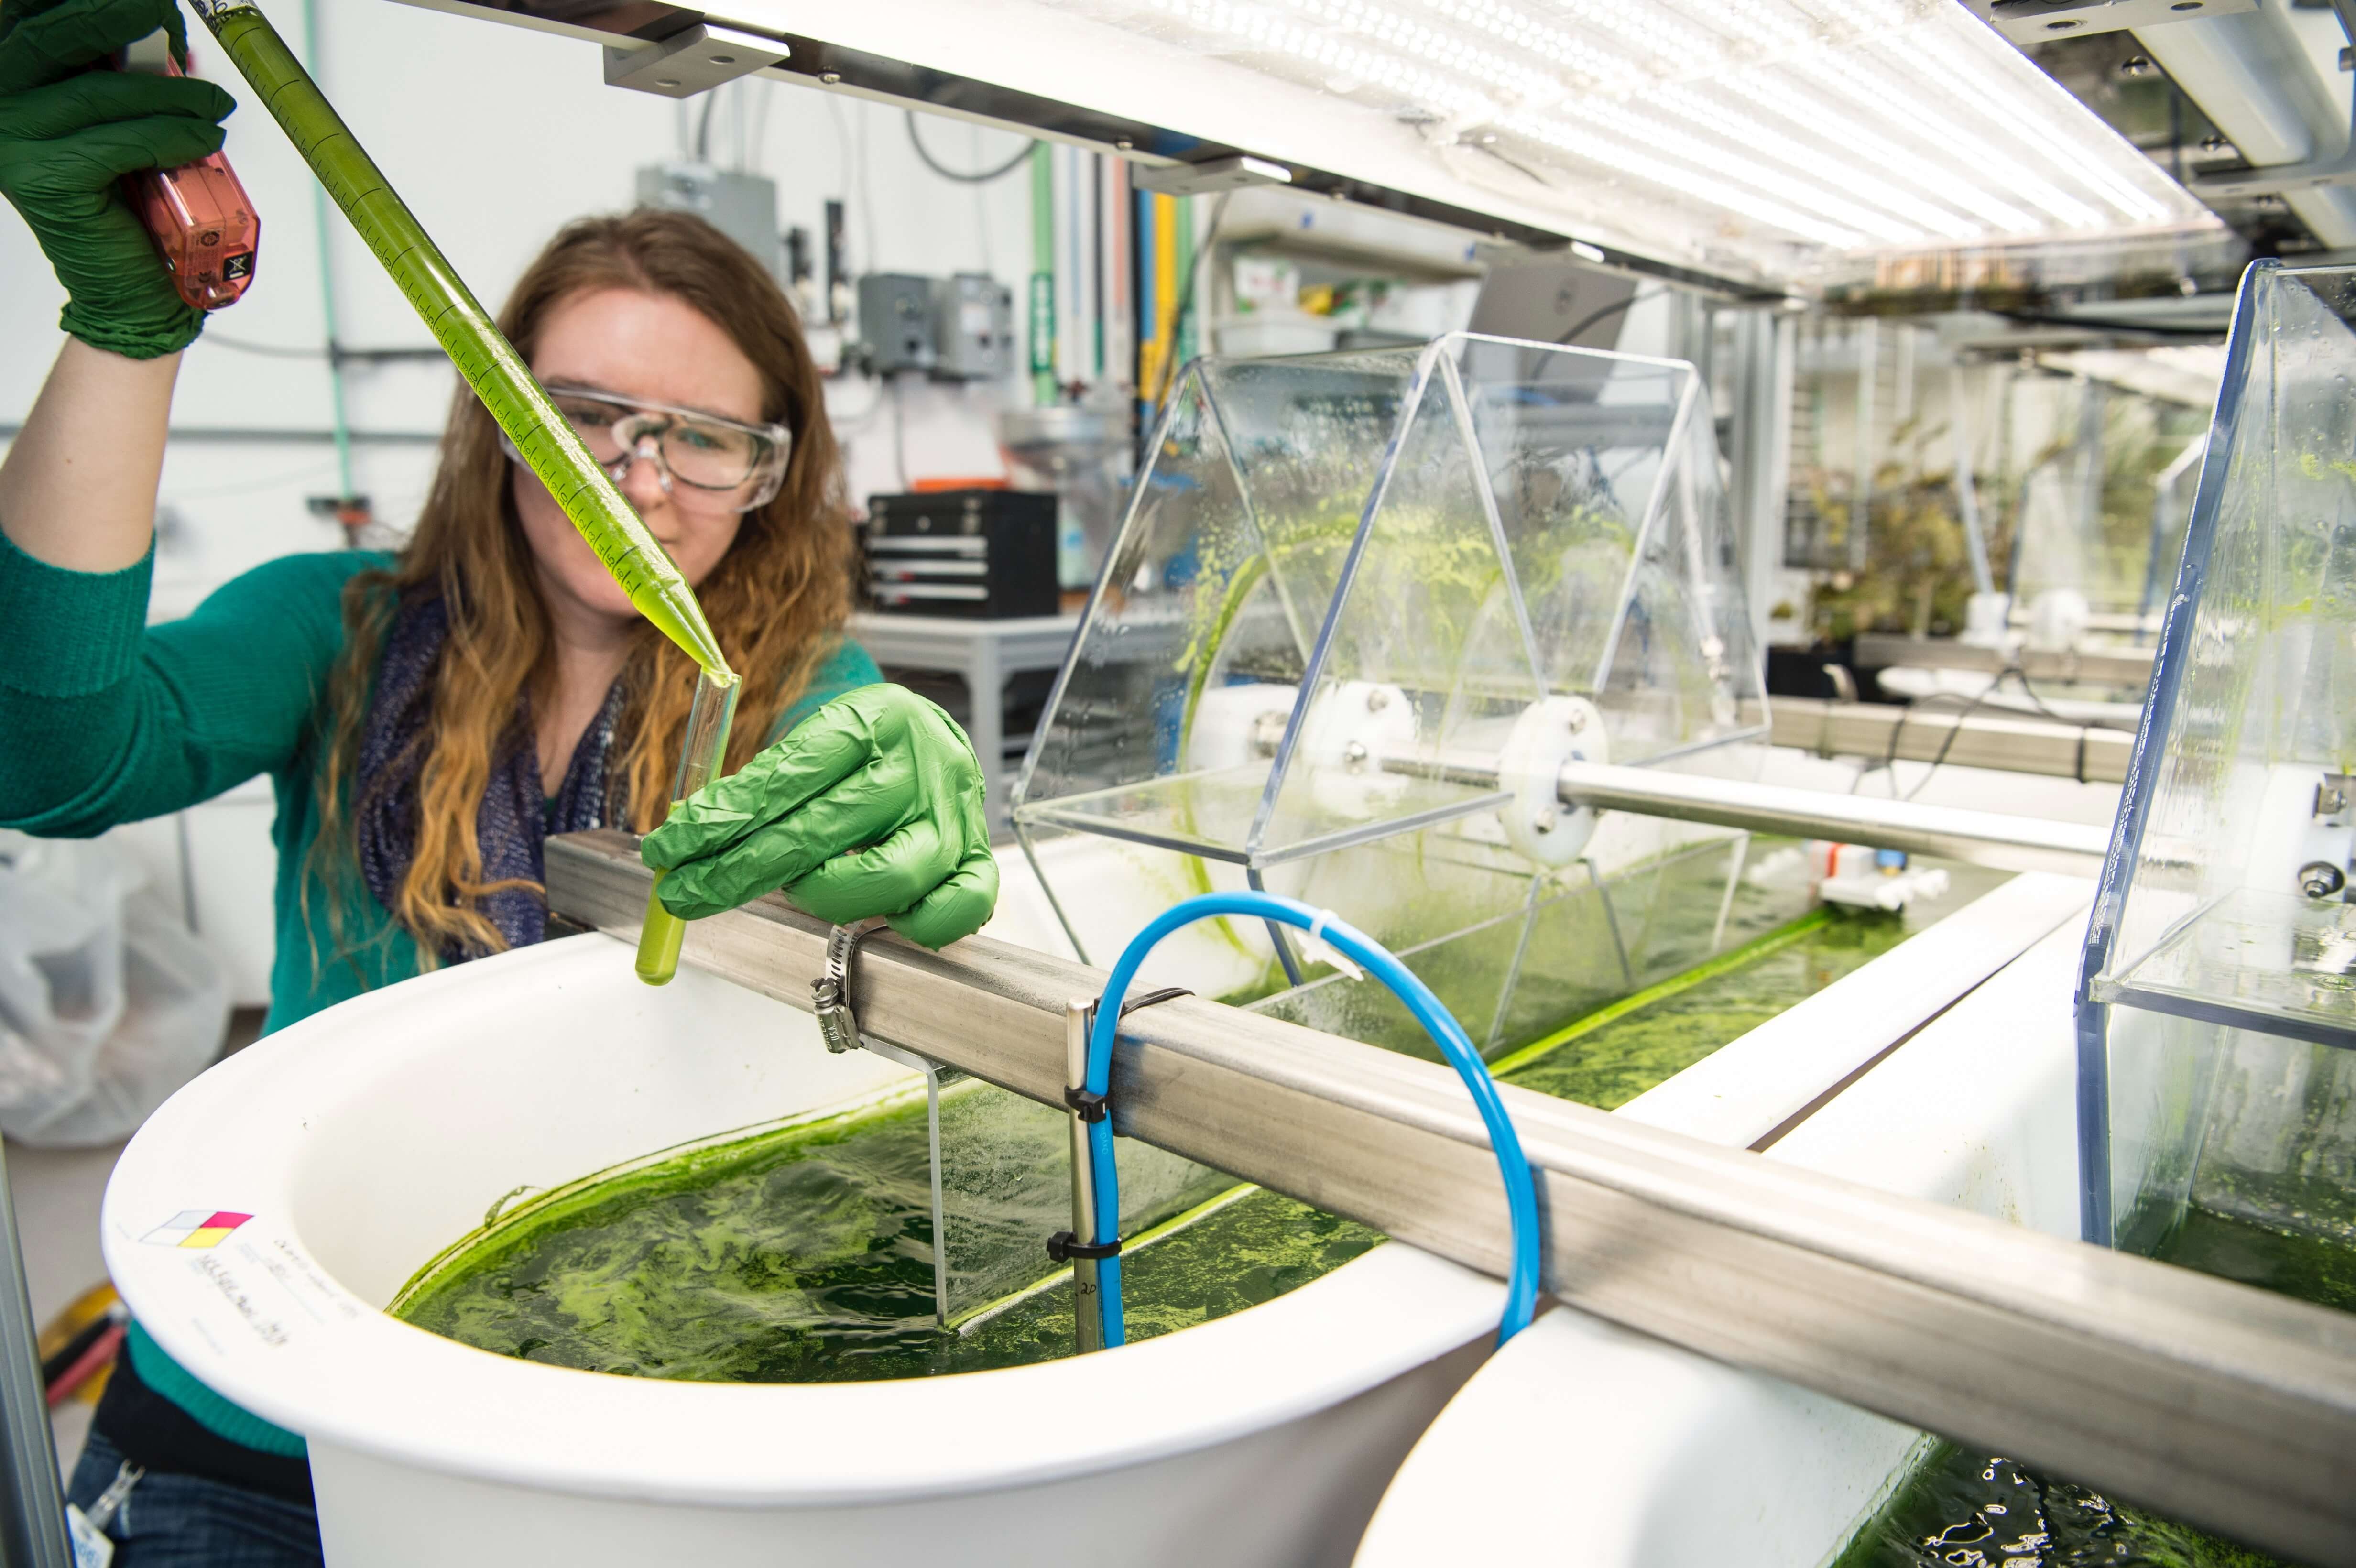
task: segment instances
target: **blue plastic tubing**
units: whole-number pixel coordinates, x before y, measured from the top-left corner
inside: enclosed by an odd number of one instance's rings
[[[1130,943],[1114,966],[1095,1016],[1084,1088],[1096,1094],[1108,1093],[1111,1058],[1123,1002],[1145,957],[1170,933],[1203,919],[1233,914],[1315,931],[1324,944],[1359,965],[1393,992],[1430,1033],[1464,1082],[1485,1125],[1500,1168],[1510,1212],[1513,1250],[1506,1304],[1497,1339],[1501,1345],[1529,1324],[1534,1314],[1541,1241],[1532,1172],[1493,1079],[1465,1031],[1425,984],[1391,953],[1334,915],[1293,899],[1250,891],[1191,897],[1161,914]],[[1119,1234],[1120,1207],[1111,1119],[1091,1123],[1088,1131],[1094,1170],[1098,1245],[1111,1243]],[[1119,1258],[1115,1255],[1098,1264],[1104,1345],[1109,1348],[1125,1343]]]

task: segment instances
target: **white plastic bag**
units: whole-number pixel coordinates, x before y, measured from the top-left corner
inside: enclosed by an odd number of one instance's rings
[[[144,876],[131,857],[104,841],[37,839],[0,830],[0,1134],[36,1147],[100,1146],[126,1136],[167,1096],[212,1061],[224,1039],[229,1011],[227,979],[218,961],[144,889]]]

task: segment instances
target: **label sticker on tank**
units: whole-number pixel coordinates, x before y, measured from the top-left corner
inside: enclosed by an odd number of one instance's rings
[[[247,1213],[225,1211],[192,1210],[181,1211],[139,1238],[144,1244],[192,1249],[209,1249],[219,1245],[252,1217]]]
[[[229,256],[222,263],[222,275],[225,281],[234,282],[249,278],[252,274],[254,258],[252,252],[243,252]]]

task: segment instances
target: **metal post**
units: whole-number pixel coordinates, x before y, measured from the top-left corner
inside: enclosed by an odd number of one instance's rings
[[[1076,1106],[1069,1115],[1073,1233],[1082,1244],[1092,1243],[1098,1234],[1092,1158],[1088,1139],[1088,1124]],[[1102,1319],[1098,1310],[1099,1290],[1098,1260],[1076,1256],[1072,1259],[1076,1349],[1080,1354],[1103,1349]],[[1066,1002],[1066,1084],[1075,1091],[1085,1091],[1090,1028],[1096,1006],[1091,999],[1078,998]]]
[[[1854,430],[1853,473],[1847,545],[1847,567],[1852,571],[1863,571],[1869,560],[1870,507],[1878,451],[1877,414],[1878,411],[1879,350],[1878,322],[1869,316],[1854,325],[1853,335],[1858,345],[1858,375]]]
[[[5,1157],[0,1152],[0,1429],[5,1429],[7,1482],[5,1511],[0,1511],[0,1562],[14,1568],[72,1568],[64,1518],[58,1465],[39,1369],[37,1343]]]
[[[1967,375],[1960,363],[1950,370],[1951,432],[1954,449],[1954,486],[1959,501],[1962,523],[1976,591],[1984,593],[1993,592],[1993,580],[1974,470],[1975,446],[1969,425]]]
[[[1794,376],[1797,323],[1789,312],[1760,310],[1735,315],[1735,417],[1730,445],[1731,510],[1736,520],[1744,584],[1755,635],[1763,639],[1787,551],[1786,530],[1792,455]]]

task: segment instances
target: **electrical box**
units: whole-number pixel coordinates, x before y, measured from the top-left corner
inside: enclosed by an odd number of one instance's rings
[[[636,194],[639,206],[691,213],[706,219],[753,255],[770,274],[784,283],[776,183],[763,176],[721,170],[712,164],[692,160],[671,160],[636,170]]]
[[[1013,315],[1012,290],[984,274],[965,273],[937,279],[908,274],[871,273],[858,280],[859,326],[876,375],[919,369],[938,379],[959,381],[991,379],[1007,377],[1013,370]]]
[[[858,279],[858,315],[861,338],[869,350],[871,368],[879,376],[906,370],[933,371],[938,361],[932,279],[908,274],[868,273]]]
[[[959,273],[934,283],[937,361],[935,374],[943,379],[968,380],[992,379],[1009,376],[1013,370],[1013,315],[1012,289],[983,274]]]

